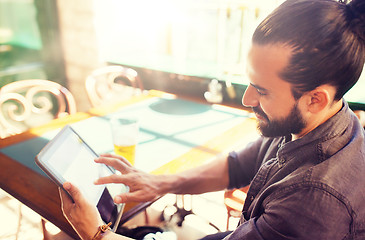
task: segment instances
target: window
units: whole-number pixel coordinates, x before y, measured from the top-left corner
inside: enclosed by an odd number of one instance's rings
[[[101,56],[105,61],[158,70],[186,75],[231,80],[235,78],[241,80],[244,73],[245,56],[253,30],[261,18],[265,16],[279,3],[275,0],[258,1],[236,0],[161,0],[154,1],[142,0],[131,1],[122,0],[95,0],[96,22]]]
[[[0,87],[10,82],[22,79],[36,78],[49,79],[62,83],[65,79],[63,65],[63,60],[58,35],[58,22],[56,11],[56,5],[53,1],[43,0],[0,0]]]
[[[173,73],[190,76],[222,80],[238,84],[245,84],[245,64],[247,52],[253,31],[258,23],[283,1],[279,0],[160,0],[153,1],[144,0],[94,0],[95,6],[95,21],[99,44],[100,54],[103,60],[107,62]],[[365,103],[365,95],[358,91],[357,86],[348,96]]]

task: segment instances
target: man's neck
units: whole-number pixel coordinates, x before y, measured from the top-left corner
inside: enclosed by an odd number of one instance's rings
[[[315,129],[322,124],[339,112],[342,108],[343,107],[343,103],[342,99],[338,101],[333,103],[329,108],[317,114],[313,118],[310,122],[309,120],[307,126],[301,133],[297,134],[292,134],[292,141],[293,141],[300,138],[304,136]]]

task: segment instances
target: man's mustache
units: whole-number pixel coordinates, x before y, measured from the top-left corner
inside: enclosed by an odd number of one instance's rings
[[[268,117],[267,116],[263,111],[263,110],[258,107],[252,107],[253,112],[254,112],[259,115],[263,117],[269,121]]]

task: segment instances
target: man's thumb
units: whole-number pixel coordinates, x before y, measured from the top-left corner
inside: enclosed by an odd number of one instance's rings
[[[79,189],[75,186],[73,185],[69,182],[65,182],[63,185],[63,187],[70,195],[75,202],[76,202],[80,201],[80,197],[81,195]]]

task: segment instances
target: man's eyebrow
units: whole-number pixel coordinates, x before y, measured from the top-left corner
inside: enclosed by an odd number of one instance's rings
[[[266,91],[268,90],[264,88],[254,84],[251,83],[249,84],[258,90],[262,91]]]

